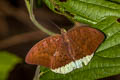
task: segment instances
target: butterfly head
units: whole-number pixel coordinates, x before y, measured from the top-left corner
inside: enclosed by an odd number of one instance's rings
[[[67,32],[63,27],[61,30],[61,34],[63,34]]]

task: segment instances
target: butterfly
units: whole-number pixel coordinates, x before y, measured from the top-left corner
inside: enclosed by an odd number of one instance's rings
[[[74,69],[81,68],[89,63],[93,56],[96,50],[103,41],[105,37],[104,38],[104,34],[100,31],[94,28],[93,28],[86,26],[77,26],[79,27],[75,27],[67,31],[64,30],[66,29],[61,29],[61,34],[57,34],[46,38],[40,41],[31,48],[27,55],[25,60],[28,64],[32,64],[44,66],[51,69],[53,72],[62,74],[66,74],[74,70]]]

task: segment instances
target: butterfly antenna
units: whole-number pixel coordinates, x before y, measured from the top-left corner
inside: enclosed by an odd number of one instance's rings
[[[52,21],[50,20],[48,20],[50,23],[54,25],[57,29],[61,30],[61,28],[56,24]]]

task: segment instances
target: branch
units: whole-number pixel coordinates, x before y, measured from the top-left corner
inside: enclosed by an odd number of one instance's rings
[[[36,26],[37,27],[42,31],[48,34],[49,35],[54,35],[55,33],[50,31],[42,26],[42,25],[38,23],[38,22],[35,18],[34,14],[33,13],[33,2],[35,1],[31,0],[30,1],[30,2],[27,0],[25,0],[26,6],[28,10],[30,17],[31,20]]]

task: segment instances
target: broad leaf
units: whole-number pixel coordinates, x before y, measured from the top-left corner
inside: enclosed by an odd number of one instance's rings
[[[105,33],[106,37],[105,41],[103,42],[96,52],[93,58],[88,65],[83,67],[84,68],[77,69],[65,75],[59,74],[57,74],[53,72],[49,71],[43,74],[40,78],[40,80],[47,80],[45,79],[50,80],[93,80],[102,78],[118,74],[120,74],[120,23],[118,22],[117,21],[118,18],[116,17],[107,17],[109,18],[105,19],[92,27],[97,28]],[[45,71],[45,70],[46,69],[42,70]],[[109,23],[111,24],[108,24]]]
[[[12,70],[16,63],[20,62],[21,60],[17,57],[7,52],[0,52],[0,80],[6,80],[10,71]]]
[[[102,42],[102,44],[96,52],[97,52],[97,54],[102,56],[112,58],[116,57],[120,57],[120,23],[116,20],[119,18],[115,17],[108,17],[108,18],[100,22],[94,26],[94,27],[99,29],[103,31],[101,32],[104,32],[106,36],[106,38],[104,42],[103,44]]]
[[[61,14],[69,18],[69,19],[85,23],[92,25],[92,27],[96,28],[100,30],[105,34],[106,38],[105,40],[98,49],[95,54],[93,58],[90,63],[86,66],[82,67],[84,68],[77,69],[68,74],[65,75],[57,74],[53,72],[49,71],[43,74],[40,78],[40,80],[93,80],[102,78],[118,74],[120,74],[120,23],[118,22],[117,21],[118,17],[120,17],[120,0],[43,0],[50,9],[59,14]],[[42,71],[48,70],[44,68]]]
[[[109,16],[113,16],[120,17],[120,1],[118,0],[43,0],[49,8],[55,12],[59,13],[60,14],[64,15],[73,20],[78,20],[76,21],[83,22],[89,24],[97,24],[97,22],[99,22],[104,19],[108,17]]]

